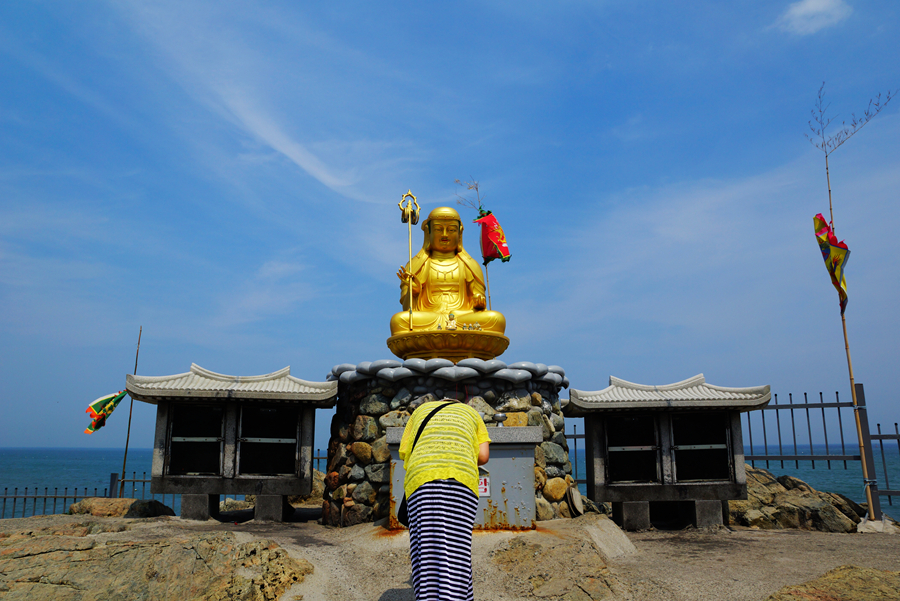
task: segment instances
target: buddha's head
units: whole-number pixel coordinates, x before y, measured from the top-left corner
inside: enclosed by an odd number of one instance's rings
[[[463,226],[458,212],[451,207],[438,207],[431,211],[428,217],[423,223],[421,227],[425,234],[423,249],[427,252],[434,250],[441,252],[459,252],[463,250],[462,240]]]

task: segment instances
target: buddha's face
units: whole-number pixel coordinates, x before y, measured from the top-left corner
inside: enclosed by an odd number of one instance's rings
[[[435,219],[430,224],[431,229],[432,249],[442,252],[451,252],[456,251],[459,245],[460,233],[460,227],[458,221],[451,219]]]

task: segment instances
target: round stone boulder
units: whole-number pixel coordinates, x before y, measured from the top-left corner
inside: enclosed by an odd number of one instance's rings
[[[390,458],[390,451],[386,441],[386,436],[383,436],[371,443],[372,455],[372,459],[378,463],[382,463],[387,462]]]
[[[365,473],[368,481],[374,484],[383,484],[389,482],[390,478],[390,466],[386,463],[376,463],[365,467]]]
[[[358,465],[354,465],[351,469],[349,476],[349,480],[352,482],[358,482],[365,479],[365,471],[362,467]]]
[[[352,494],[352,498],[355,502],[370,505],[374,503],[377,493],[370,483],[366,481],[363,481],[357,485]]]
[[[530,393],[523,389],[508,393],[505,393],[501,399],[501,401],[497,408],[498,411],[508,412],[527,412],[532,406]]]
[[[549,464],[553,464],[562,465],[568,461],[568,456],[564,449],[561,446],[551,442],[543,442],[540,446],[544,452],[546,462]]]
[[[536,490],[542,490],[547,481],[547,477],[546,473],[542,467],[535,466],[534,470],[535,480],[534,485]]]
[[[344,514],[344,526],[352,526],[370,521],[374,511],[372,507],[362,504],[358,504],[350,507]]]
[[[547,465],[545,468],[548,478],[564,478],[566,474],[564,470],[560,466],[556,465]]]
[[[369,464],[372,460],[372,447],[369,443],[358,441],[348,445],[351,452],[356,458],[358,463],[364,466]]]
[[[563,478],[552,478],[547,481],[542,490],[545,499],[552,503],[558,502],[564,498],[568,486]]]
[[[539,497],[535,499],[536,519],[538,521],[545,521],[553,519],[554,513],[552,505],[546,500],[543,498]]]
[[[375,418],[367,415],[358,415],[354,421],[352,429],[352,436],[354,440],[359,440],[365,442],[370,442],[375,440],[378,436],[379,432],[378,423]]]
[[[360,404],[359,409],[362,414],[374,416],[378,416],[387,412],[390,408],[390,401],[380,394],[378,393],[367,395]]]
[[[402,410],[395,410],[384,414],[379,419],[379,423],[383,428],[394,427],[405,427],[406,424],[410,416],[410,414]]]

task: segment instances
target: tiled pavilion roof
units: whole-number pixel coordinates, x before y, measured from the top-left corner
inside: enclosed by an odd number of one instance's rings
[[[215,373],[192,363],[189,372],[166,376],[148,376],[128,375],[126,379],[126,389],[135,399],[154,404],[159,400],[216,399],[227,400],[232,399],[267,400],[310,403],[320,407],[332,407],[336,401],[338,381],[318,382],[305,381],[290,375],[290,366],[269,374],[254,376],[234,376]]]
[[[706,383],[703,373],[691,378],[668,385],[646,385],[634,383],[610,376],[610,386],[602,390],[592,392],[570,389],[569,403],[565,408],[566,415],[579,416],[599,411],[686,409],[690,410],[707,409],[731,409],[741,411],[748,411],[764,407],[769,401],[771,397],[769,385],[743,388],[723,387]]]

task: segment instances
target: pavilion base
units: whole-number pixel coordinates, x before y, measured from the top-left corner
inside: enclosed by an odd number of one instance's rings
[[[625,502],[612,502],[613,518],[614,522],[626,531],[646,530],[651,527],[650,514],[650,503],[647,501],[629,501]]]
[[[203,494],[181,494],[181,518],[185,519],[205,521],[213,517],[218,517],[219,511],[219,495]]]
[[[688,500],[684,501],[660,501],[656,502],[644,501],[612,502],[613,519],[623,530],[630,531],[645,530],[654,525],[665,528],[680,527],[689,523],[697,528],[705,528],[723,525],[723,501],[717,500]]]
[[[691,513],[693,527],[701,528],[711,527],[723,525],[723,502],[718,500],[698,500],[686,503],[694,505]]]
[[[266,521],[281,522],[286,520],[293,511],[293,507],[288,503],[286,497],[282,495],[257,495],[254,512],[254,519],[257,521]]]

